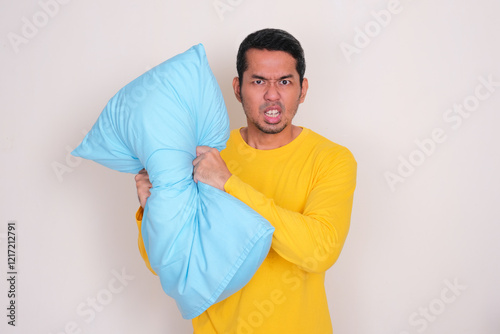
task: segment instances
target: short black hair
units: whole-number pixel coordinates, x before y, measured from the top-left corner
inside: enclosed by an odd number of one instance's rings
[[[266,28],[252,33],[245,38],[240,45],[237,56],[237,62],[236,66],[240,84],[243,77],[243,73],[247,70],[248,66],[246,57],[246,53],[248,50],[253,48],[261,50],[278,51],[284,51],[291,55],[296,61],[296,69],[300,78],[300,86],[302,86],[306,66],[304,54],[304,51],[299,41],[289,33],[283,30],[279,29]]]

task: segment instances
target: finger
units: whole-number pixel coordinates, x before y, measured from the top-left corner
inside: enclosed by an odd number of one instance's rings
[[[140,180],[142,180],[142,175],[140,174],[136,174],[134,178],[137,184]]]
[[[144,168],[138,172],[139,173],[135,175],[135,180],[136,182],[140,180],[148,180],[149,182],[149,176],[146,170]]]
[[[192,166],[197,166],[201,160],[203,160],[205,158],[204,154],[209,151],[205,151],[205,152],[200,154],[194,159],[192,163],[194,165]]]
[[[145,208],[146,203],[149,196],[138,196],[140,204],[141,207]]]
[[[152,188],[148,185],[144,185],[137,189],[137,193],[139,200],[139,201],[144,208],[144,206],[147,200],[151,195],[150,189]]]
[[[196,169],[198,168],[194,167],[193,172],[193,179],[196,184],[198,181],[198,179],[196,171]]]
[[[198,164],[197,162],[195,165],[195,160],[197,160],[196,158],[193,162],[193,171],[192,175],[193,179],[195,182],[196,184],[198,180],[197,176]]]
[[[140,174],[136,174],[134,178],[136,182],[138,185],[142,183],[148,183],[150,182],[149,177],[148,175]]]
[[[197,145],[196,150],[197,157],[211,150],[212,148],[208,146],[198,146]]]

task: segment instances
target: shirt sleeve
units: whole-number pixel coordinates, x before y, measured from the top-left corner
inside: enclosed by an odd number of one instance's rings
[[[225,184],[226,191],[248,205],[269,221],[275,228],[272,244],[272,248],[281,256],[306,271],[319,273],[324,272],[334,264],[340,254],[349,230],[354,191],[356,183],[356,174],[357,164],[351,153],[346,149],[322,162],[318,177],[307,198],[305,207],[302,213],[289,210],[276,205],[273,199],[267,197],[233,174]]]
[[[156,275],[155,271],[152,268],[149,261],[147,253],[145,249],[144,243],[143,241],[141,229],[142,223],[143,213],[144,211],[142,207],[139,207],[139,208],[136,213],[136,218],[138,229],[138,245],[141,257],[142,257],[146,265],[151,272]]]

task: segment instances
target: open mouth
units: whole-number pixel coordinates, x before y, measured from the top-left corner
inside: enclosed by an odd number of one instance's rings
[[[280,115],[280,111],[276,109],[272,109],[267,111],[266,110],[265,115],[269,117],[273,117],[273,118],[278,116]]]
[[[281,120],[281,108],[276,106],[272,106],[272,107],[267,108],[264,113],[265,121],[270,124],[275,124],[280,122]]]

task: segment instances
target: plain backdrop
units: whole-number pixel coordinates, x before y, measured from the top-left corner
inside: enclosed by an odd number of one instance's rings
[[[49,0],[0,0],[0,193],[0,333],[145,333],[192,333],[191,321],[183,320],[173,300],[162,292],[158,279],[147,270],[137,250],[137,229],[134,216],[138,206],[133,175],[112,171],[95,163],[70,157],[67,153],[79,144],[110,98],[127,83],[154,66],[200,42],[205,45],[209,61],[226,99],[232,129],[245,125],[244,113],[232,93],[231,80],[236,74],[235,61],[238,44],[249,33],[265,27],[283,28],[299,38],[305,50],[310,88],[305,103],[301,105],[294,123],[311,129],[350,149],[358,162],[358,179],[349,236],[338,262],[327,272],[326,285],[334,330],[338,334],[496,334],[500,332],[499,204],[500,168],[498,127],[500,123],[500,45],[498,41],[500,2],[493,0],[462,1],[400,0],[313,0],[309,1],[217,0],[172,1],[149,0],[63,1]],[[16,327],[8,326],[7,222],[16,222]]]

